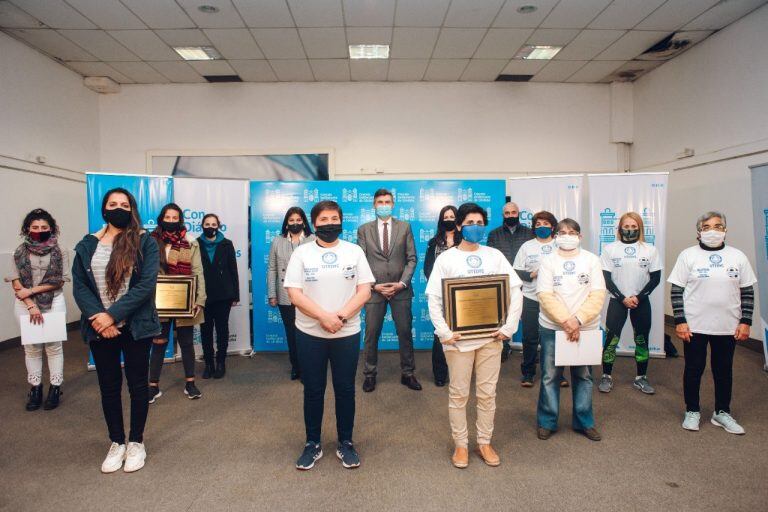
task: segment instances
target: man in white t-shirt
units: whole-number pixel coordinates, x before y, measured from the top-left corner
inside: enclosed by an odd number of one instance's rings
[[[502,341],[511,338],[518,326],[522,304],[521,281],[504,255],[499,250],[480,245],[487,223],[487,214],[483,208],[474,203],[465,203],[459,207],[455,223],[463,236],[460,245],[442,252],[436,260],[426,288],[430,318],[435,328],[435,333],[443,344],[450,375],[449,390],[449,417],[455,448],[452,460],[454,467],[463,468],[468,465],[468,435],[466,407],[469,398],[472,375],[475,374],[477,402],[477,435],[478,453],[487,465],[497,466],[501,463],[499,457],[490,444],[494,425],[496,388],[501,362]],[[443,278],[470,277],[497,274],[509,275],[510,303],[505,323],[489,337],[476,339],[462,339],[461,334],[452,332],[444,317],[443,307],[442,282]]]
[[[711,362],[715,391],[715,408],[710,422],[734,434],[745,434],[744,430],[729,413],[732,390],[732,367],[736,341],[748,340],[754,304],[754,286],[756,278],[747,258],[742,251],[724,244],[727,228],[725,214],[713,211],[701,215],[697,222],[698,244],[681,252],[667,282],[671,283],[671,297],[677,335],[684,343],[685,366],[684,375],[684,390],[686,413],[682,427],[687,430],[699,431],[700,418],[699,389],[707,358],[707,345],[711,346]]]

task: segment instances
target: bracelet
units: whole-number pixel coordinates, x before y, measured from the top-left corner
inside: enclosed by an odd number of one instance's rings
[[[32,309],[37,307],[34,305],[27,307],[27,310],[30,311]]]

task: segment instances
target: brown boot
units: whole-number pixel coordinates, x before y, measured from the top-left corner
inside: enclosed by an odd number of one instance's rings
[[[456,447],[454,452],[451,458],[452,464],[457,468],[466,468],[468,465],[468,449],[465,447]]]
[[[500,459],[498,455],[495,451],[490,444],[480,444],[477,448],[477,453],[483,460],[487,465],[495,467],[500,465]]]

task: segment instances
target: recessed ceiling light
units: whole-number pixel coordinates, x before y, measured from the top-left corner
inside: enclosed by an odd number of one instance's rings
[[[389,45],[367,44],[357,44],[355,45],[349,45],[349,53],[350,59],[389,59]]]
[[[196,9],[201,12],[203,13],[210,14],[218,13],[220,10],[218,7],[210,5],[201,5]]]
[[[535,60],[550,60],[564,47],[560,46],[529,45],[525,45],[515,56],[516,59]]]
[[[220,53],[213,47],[207,46],[198,46],[194,47],[172,47],[184,60],[192,61],[211,60],[221,59],[222,57]]]
[[[535,12],[538,8],[536,6],[532,5],[522,5],[524,6],[520,6],[517,10],[517,12],[523,14],[527,14]]]

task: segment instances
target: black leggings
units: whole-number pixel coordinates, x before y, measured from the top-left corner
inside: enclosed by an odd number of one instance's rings
[[[732,370],[735,347],[736,343],[733,335],[710,335],[693,333],[690,342],[683,343],[685,360],[684,379],[684,394],[687,412],[700,412],[699,394],[701,379],[706,367],[707,351],[707,344],[711,346],[711,369],[714,381],[715,395],[715,412],[722,412],[730,413],[730,404],[732,392]]]
[[[435,381],[442,381],[444,382],[448,380],[448,367],[444,352],[443,345],[435,334],[433,341],[432,352],[432,368]]]
[[[646,375],[649,357],[649,350],[648,343],[651,326],[651,308],[649,299],[641,300],[636,308],[632,309],[628,308],[615,298],[611,298],[609,302],[606,319],[606,343],[603,354],[603,373],[610,375],[616,358],[616,349],[619,343],[622,330],[625,324],[628,311],[634,333],[636,366],[638,376]]]
[[[159,383],[165,356],[170,331],[175,327],[175,337],[181,350],[182,361],[186,378],[195,378],[195,357],[193,341],[193,326],[176,327],[174,319],[162,323],[162,334],[156,339],[162,339],[165,343],[152,343],[152,348],[150,362],[150,375],[149,379],[150,383],[155,384]]]
[[[296,325],[295,327],[296,309],[294,305],[278,305],[279,309],[282,321],[283,321],[289,352],[289,358],[292,369],[295,372],[300,372],[299,360],[298,358],[296,344]]]
[[[207,365],[213,365],[214,361],[214,346],[213,333],[215,327],[216,335],[216,347],[215,360],[220,364],[226,360],[229,337],[229,318],[232,305],[232,300],[224,300],[211,303],[207,303],[205,307],[205,321],[201,326],[201,343],[204,355],[204,360]]]

